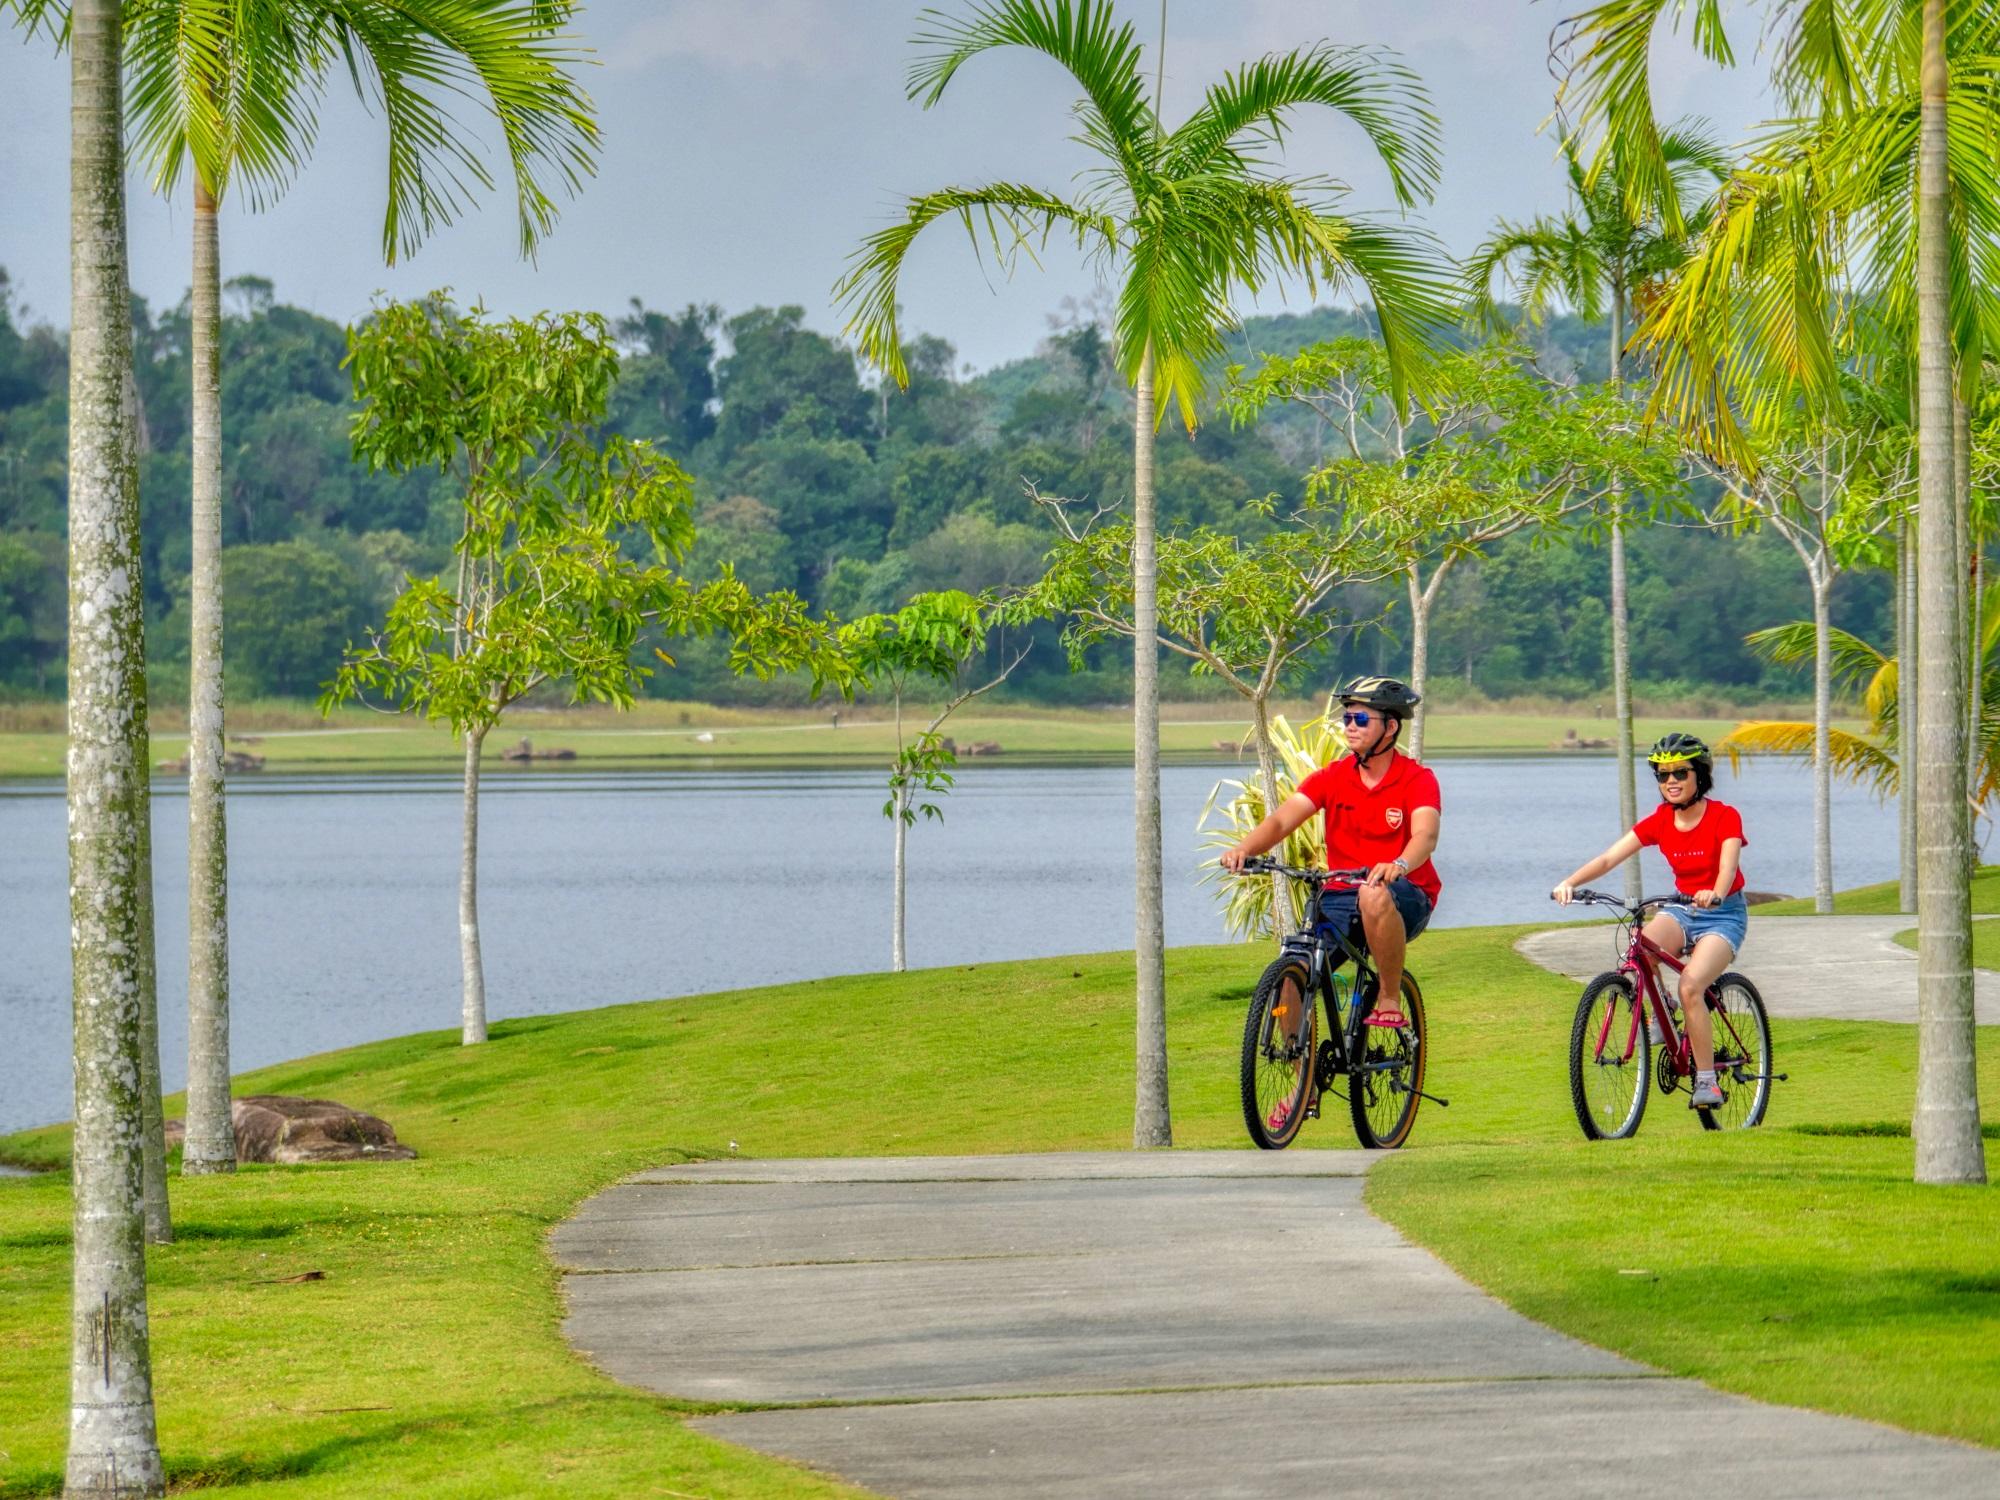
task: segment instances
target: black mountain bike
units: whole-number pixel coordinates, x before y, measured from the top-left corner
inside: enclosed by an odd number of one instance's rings
[[[1345,1095],[1359,1142],[1368,1149],[1394,1149],[1408,1140],[1420,1099],[1431,1098],[1442,1108],[1449,1102],[1425,1092],[1426,1024],[1423,998],[1416,980],[1406,969],[1401,986],[1402,1026],[1369,1025],[1378,979],[1358,932],[1331,933],[1316,920],[1286,939],[1258,982],[1245,1023],[1241,1057],[1241,1095],[1246,1124],[1253,1141],[1262,1149],[1282,1149],[1294,1140],[1306,1119],[1317,1117],[1321,1094]],[[1367,878],[1366,870],[1333,871],[1290,867],[1266,856],[1245,860],[1243,874],[1281,875],[1307,885],[1314,914],[1321,890],[1331,881],[1358,882]],[[1319,1037],[1319,1011],[1323,1005],[1327,1035]],[[1353,963],[1351,985],[1339,970]]]

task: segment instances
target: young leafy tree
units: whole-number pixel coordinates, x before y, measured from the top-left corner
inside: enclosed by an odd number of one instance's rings
[[[819,679],[845,677],[845,663],[794,595],[756,599],[729,574],[698,588],[675,571],[693,543],[692,482],[677,464],[642,441],[595,435],[619,361],[605,321],[594,315],[542,315],[526,320],[488,320],[479,307],[462,313],[439,296],[387,306],[350,335],[356,400],[355,453],[374,468],[400,473],[426,467],[450,472],[464,488],[464,516],[453,578],[411,579],[391,607],[383,630],[347,654],[321,705],[368,699],[449,723],[462,742],[464,803],[459,902],[462,970],[462,1041],[484,1042],[487,1024],[477,905],[478,793],[482,742],[509,705],[545,684],[561,683],[573,698],[628,706],[650,669],[634,658],[644,635],[732,634],[731,667],[764,675],[807,664]],[[628,537],[644,541],[645,556],[630,551]]]
[[[1714,520],[1734,530],[1768,529],[1783,538],[1796,554],[1806,574],[1812,605],[1814,704],[1811,750],[1814,772],[1814,910],[1833,912],[1833,858],[1831,788],[1834,765],[1832,726],[1833,636],[1830,597],[1835,579],[1853,565],[1874,560],[1883,533],[1899,528],[1914,475],[1908,462],[1907,429],[1897,413],[1858,387],[1851,405],[1822,418],[1801,409],[1786,427],[1756,441],[1755,466],[1741,466],[1696,453],[1698,467],[1722,487]]]
[[[1639,432],[1637,415],[1614,388],[1561,388],[1538,375],[1517,347],[1491,346],[1442,355],[1431,370],[1424,412],[1397,404],[1384,348],[1375,341],[1345,338],[1265,361],[1254,375],[1234,381],[1224,403],[1238,422],[1251,420],[1275,402],[1296,403],[1313,412],[1336,438],[1339,455],[1309,476],[1308,493],[1365,518],[1405,582],[1410,614],[1410,682],[1422,694],[1428,684],[1429,619],[1445,578],[1506,535],[1605,514],[1604,501],[1629,489],[1651,497],[1670,497],[1677,483],[1671,456]],[[1423,754],[1427,708],[1420,707],[1409,726],[1404,749],[1415,757]]]
[[[70,1439],[64,1489],[70,1495],[153,1496],[165,1491],[152,1397],[145,1261],[142,1152],[145,1129],[142,1029],[150,945],[149,765],[136,460],[131,401],[131,329],[123,170],[120,7],[115,0],[78,0],[71,20],[71,321],[69,387],[69,735],[67,761],[75,1091]]]
[[[942,821],[942,809],[930,798],[947,794],[954,782],[955,748],[941,735],[944,724],[962,705],[1003,683],[1031,648],[1022,647],[979,686],[967,686],[976,665],[984,656],[996,614],[991,602],[954,589],[917,595],[895,613],[869,615],[840,628],[839,643],[859,682],[887,686],[892,696],[897,751],[888,776],[889,798],[882,807],[894,830],[892,929],[892,971],[903,972],[907,966],[906,931],[906,834],[919,815]],[[906,696],[924,684],[943,686],[950,695],[913,739],[906,737],[903,716]]]
[[[1252,736],[1267,806],[1280,800],[1270,701],[1294,678],[1294,670],[1313,649],[1352,622],[1331,600],[1344,585],[1375,581],[1401,569],[1401,554],[1388,538],[1409,528],[1380,516],[1360,525],[1354,514],[1313,501],[1295,511],[1281,528],[1254,542],[1204,527],[1165,536],[1158,542],[1160,644],[1231,686],[1251,708]],[[1063,639],[1076,666],[1090,647],[1109,637],[1133,634],[1132,529],[1128,521],[1099,526],[1105,510],[1083,517],[1073,503],[1030,488],[1030,495],[1050,516],[1061,537],[1044,577],[1010,605],[1019,619],[1058,617],[1068,620]],[[1292,904],[1282,891],[1275,905],[1277,936],[1291,931]]]
[[[229,1100],[228,953],[221,543],[221,279],[217,212],[229,188],[238,182],[259,206],[281,195],[316,143],[318,103],[334,71],[345,72],[365,101],[379,100],[387,124],[387,201],[382,246],[390,264],[459,212],[477,187],[492,186],[476,143],[455,118],[460,100],[482,99],[497,122],[514,180],[524,255],[554,223],[553,185],[574,189],[593,166],[596,132],[588,100],[569,72],[582,51],[562,30],[574,8],[569,0],[407,0],[394,6],[345,0],[126,0],[124,16],[133,151],[159,193],[172,194],[184,175],[192,179],[191,393],[192,559],[190,585],[189,836],[189,1087],[183,1170],[191,1175],[234,1170],[235,1152]],[[66,16],[68,0],[13,0],[31,20]]]
[[[1005,265],[1056,235],[1092,252],[1119,281],[1115,356],[1136,397],[1133,480],[1137,1062],[1134,1144],[1143,1148],[1169,1145],[1158,751],[1158,656],[1154,441],[1165,406],[1175,406],[1192,429],[1237,296],[1293,275],[1315,294],[1322,283],[1360,283],[1378,314],[1399,401],[1413,364],[1449,315],[1449,293],[1431,269],[1439,256],[1423,241],[1338,210],[1339,186],[1325,178],[1284,178],[1269,171],[1268,153],[1303,107],[1330,108],[1361,128],[1386,170],[1399,206],[1427,196],[1438,175],[1437,127],[1414,73],[1382,53],[1327,45],[1265,57],[1227,75],[1180,126],[1169,131],[1149,90],[1136,31],[1117,21],[1112,0],[975,0],[956,15],[926,10],[908,83],[910,97],[934,107],[962,66],[981,53],[1018,46],[1064,67],[1082,91],[1079,140],[1103,160],[1073,196],[1011,181],[946,188],[911,198],[903,220],[869,237],[839,287],[865,355],[900,383],[907,377],[897,307],[901,271],[912,243],[934,221],[954,218]]]
[[[1678,231],[1635,204],[1617,151],[1594,181],[1571,142],[1562,143],[1572,203],[1565,213],[1516,224],[1502,220],[1469,262],[1465,273],[1475,317],[1490,327],[1500,320],[1493,284],[1503,279],[1527,322],[1540,322],[1558,299],[1586,319],[1607,318],[1609,379],[1616,385],[1624,380],[1627,318],[1634,301],[1685,259],[1688,238],[1697,228],[1704,200],[1730,168],[1726,153],[1704,132],[1684,123],[1664,133],[1659,147],[1676,200]],[[1629,606],[1622,497],[1614,490],[1608,502],[1611,650],[1621,826],[1632,827],[1638,816],[1629,641]],[[1641,868],[1637,860],[1627,862],[1624,879],[1629,900],[1640,897]]]

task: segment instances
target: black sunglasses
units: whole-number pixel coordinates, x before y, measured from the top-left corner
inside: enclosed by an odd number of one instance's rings
[[[1348,710],[1343,712],[1342,719],[1344,725],[1363,728],[1369,727],[1372,721],[1370,712],[1366,710]]]
[[[1656,769],[1654,773],[1656,782],[1663,783],[1685,779],[1692,777],[1695,773],[1691,767],[1684,766],[1675,768],[1661,769]]]

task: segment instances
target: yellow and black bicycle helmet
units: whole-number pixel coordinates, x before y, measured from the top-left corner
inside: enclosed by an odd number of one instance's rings
[[[1654,766],[1667,766],[1695,762],[1713,764],[1710,748],[1697,736],[1676,730],[1667,734],[1655,742],[1646,759]]]

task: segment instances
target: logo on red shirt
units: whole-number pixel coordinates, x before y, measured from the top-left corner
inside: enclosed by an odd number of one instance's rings
[[[1389,828],[1393,830],[1400,828],[1404,820],[1404,809],[1400,807],[1389,807],[1385,813],[1386,821]]]

